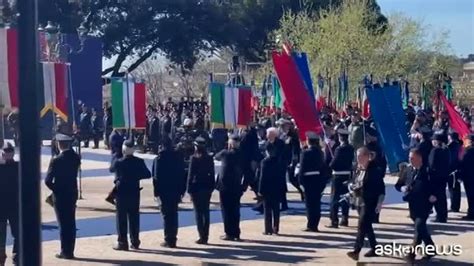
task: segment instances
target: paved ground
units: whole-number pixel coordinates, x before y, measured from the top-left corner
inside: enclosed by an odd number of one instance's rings
[[[42,205],[43,231],[43,265],[193,265],[250,264],[254,265],[289,264],[313,265],[317,264],[336,265],[356,265],[344,254],[353,247],[356,231],[356,212],[351,210],[350,228],[328,229],[323,226],[329,224],[327,205],[323,204],[323,216],[320,226],[322,232],[315,234],[301,232],[305,225],[304,206],[299,201],[299,196],[293,192],[289,194],[291,209],[282,214],[280,236],[263,236],[263,217],[254,213],[250,208],[253,202],[253,192],[247,192],[242,199],[242,221],[241,225],[243,242],[224,242],[218,239],[223,233],[223,226],[218,204],[217,193],[213,195],[212,201],[210,246],[200,246],[193,243],[197,238],[192,208],[188,196],[180,206],[178,248],[173,250],[163,249],[159,245],[163,239],[162,220],[152,195],[151,181],[143,181],[141,227],[142,251],[119,252],[111,250],[116,238],[113,206],[104,201],[104,197],[111,188],[113,178],[108,172],[108,164],[110,157],[108,151],[83,149],[83,200],[78,201],[78,237],[75,261],[62,261],[55,259],[54,254],[59,250],[58,232],[53,209],[46,204]],[[434,241],[439,245],[461,245],[464,250],[461,256],[438,257],[430,264],[455,265],[474,265],[474,223],[460,220],[466,210],[466,200],[463,196],[462,213],[449,213],[449,224],[430,224],[429,227],[433,234]],[[407,215],[407,206],[401,200],[400,194],[393,189],[394,177],[387,177],[387,199],[382,213],[381,224],[374,226],[379,243],[389,244],[393,243],[410,244],[413,233],[413,226]],[[361,256],[360,265],[377,265],[398,264],[404,262],[396,257],[365,258]],[[49,160],[48,149],[43,149],[42,169],[45,173]],[[153,155],[140,155],[150,164]],[[43,199],[49,194],[43,185],[42,195]],[[329,201],[327,192],[322,201]]]

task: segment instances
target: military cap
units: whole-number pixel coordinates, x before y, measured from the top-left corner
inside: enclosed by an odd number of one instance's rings
[[[14,148],[12,144],[8,142],[7,142],[5,146],[3,148],[3,152],[8,153],[14,152],[15,149]]]
[[[130,139],[128,140],[127,140],[122,144],[126,147],[129,148],[133,148],[134,146],[134,141]]]
[[[338,134],[341,135],[348,135],[350,134],[348,130],[344,128],[339,128],[337,131]]]
[[[229,135],[229,139],[230,139],[234,141],[240,141],[240,136],[239,138],[238,134],[231,134]]]
[[[73,138],[67,135],[63,134],[56,134],[55,136],[55,140],[59,142],[72,142],[73,140]]]
[[[201,137],[197,137],[195,140],[194,145],[198,146],[203,145],[207,144],[206,143],[206,140],[205,139]]]
[[[310,140],[319,140],[319,136],[314,132],[312,131],[308,131],[307,133],[306,131],[306,135],[305,133],[307,139]]]

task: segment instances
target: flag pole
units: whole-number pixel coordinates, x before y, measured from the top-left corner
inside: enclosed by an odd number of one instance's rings
[[[128,117],[128,129],[129,139],[133,140],[133,137],[132,132],[131,125],[130,104],[130,97],[129,79],[129,74],[128,69],[125,73],[127,95],[127,99]]]
[[[74,97],[72,84],[71,63],[66,63],[67,69],[67,73],[68,83],[69,93],[71,101],[71,105],[72,111],[71,109],[72,116],[72,120],[73,134],[75,134],[77,125],[76,124],[76,115],[74,106],[75,100],[74,102]],[[78,199],[81,200],[83,199],[82,192],[82,168],[80,164],[79,166],[78,173],[79,187],[78,185],[79,190],[79,194]],[[81,146],[80,139],[78,139],[77,152],[80,157],[82,157],[81,154]]]
[[[50,90],[52,117],[53,123],[51,141],[51,146],[55,145],[54,144],[53,141],[52,141],[55,135],[55,130],[57,130],[56,117],[55,107],[56,101],[55,99],[53,90],[52,89]],[[52,80],[51,73],[49,73],[48,78],[50,82],[50,84],[52,84],[56,81],[54,80]],[[53,72],[54,70],[54,62],[42,62],[42,64],[49,63],[53,64]],[[55,156],[53,155],[55,154],[51,153],[51,157]]]

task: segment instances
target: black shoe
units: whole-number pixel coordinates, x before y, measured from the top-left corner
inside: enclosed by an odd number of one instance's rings
[[[326,228],[333,228],[337,229],[338,227],[338,225],[336,224],[332,224],[330,225],[326,225]]]
[[[315,233],[320,231],[316,228],[316,229],[307,228],[302,230],[304,232],[315,232]]]
[[[60,254],[56,254],[55,256],[57,259],[61,259],[70,260],[74,259],[74,256],[72,255],[68,255],[61,253]]]
[[[409,254],[404,257],[404,260],[410,263],[413,263],[415,261],[416,255],[413,253]]]
[[[117,245],[113,247],[114,250],[119,251],[127,251],[130,249],[126,246]]]
[[[354,251],[349,251],[351,252],[347,252],[347,256],[356,261],[360,260],[359,259],[359,253],[357,253]]]
[[[447,223],[447,220],[433,219],[430,221],[433,223]]]
[[[304,202],[305,202],[305,198],[304,194],[301,194],[301,201]]]
[[[139,250],[140,249],[139,246],[141,245],[133,245],[133,244],[129,247],[134,250]]]
[[[12,257],[12,263],[13,265],[17,265],[18,263],[18,255],[16,254],[15,253]]]
[[[107,202],[113,205],[115,205],[115,199],[112,197],[108,197],[104,200]]]
[[[237,242],[242,242],[242,239],[239,237],[235,237],[231,240]]]
[[[264,232],[261,234],[266,235],[272,235],[272,232]]]
[[[367,253],[364,254],[364,257],[376,257],[378,256],[375,251],[374,249],[370,249]]]
[[[225,236],[221,236],[220,239],[226,241],[233,241],[234,239],[234,238],[227,235],[223,235]]]
[[[339,224],[339,226],[346,227],[350,226],[348,225],[348,221],[346,220],[342,220]]]
[[[461,217],[462,220],[473,221],[474,221],[474,216],[468,216],[470,215]]]
[[[170,248],[176,248],[176,244],[172,243],[164,242],[160,244],[161,247]]]
[[[449,211],[456,213],[457,213],[461,210],[457,209],[452,209]]]
[[[197,239],[199,240],[195,241],[196,244],[205,245],[209,242],[205,239]]]

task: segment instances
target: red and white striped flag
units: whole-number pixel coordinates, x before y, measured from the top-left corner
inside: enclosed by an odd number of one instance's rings
[[[18,92],[18,61],[17,38],[17,31],[10,29],[0,28],[0,104],[7,108],[19,107]]]

